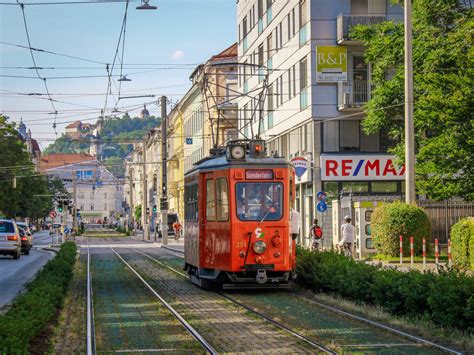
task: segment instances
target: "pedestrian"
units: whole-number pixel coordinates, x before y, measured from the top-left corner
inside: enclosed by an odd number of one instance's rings
[[[321,245],[322,245],[322,239],[323,233],[322,229],[318,224],[318,220],[314,218],[313,223],[313,224],[310,229],[310,238],[312,241],[312,250],[316,250],[317,251],[319,250]]]
[[[292,240],[296,240],[298,236],[299,232],[300,214],[294,207],[291,212],[290,221],[291,219],[291,227],[290,225],[291,230],[291,234]]]
[[[180,236],[181,231],[181,227],[182,227],[179,221],[180,220],[176,220],[176,221],[173,225],[174,232],[175,236],[175,240],[178,241]]]
[[[351,223],[352,218],[348,215],[347,214],[344,218],[345,223],[341,226],[341,230],[342,238],[339,244],[347,254],[346,255],[352,258],[353,252],[353,245],[355,238],[355,229],[353,225]]]

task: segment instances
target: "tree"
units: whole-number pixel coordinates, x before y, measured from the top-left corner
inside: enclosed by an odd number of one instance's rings
[[[53,206],[53,198],[56,193],[65,190],[61,181],[54,181],[34,171],[34,167],[31,161],[25,145],[21,139],[14,123],[8,122],[8,117],[0,115],[0,151],[3,152],[0,156],[0,213],[10,218],[20,217],[24,218],[28,217],[34,220],[44,217]]]
[[[458,0],[414,0],[413,5],[414,116],[416,145],[416,166],[417,192],[436,200],[440,200],[455,196],[460,196],[467,200],[474,200],[474,120],[472,115],[473,101],[474,72],[473,29],[472,9]],[[403,24],[391,21],[369,26],[357,26],[351,35],[364,42],[367,48],[365,55],[366,61],[372,64],[373,71],[372,76],[374,88],[366,108],[367,117],[364,122],[364,130],[368,133],[375,133],[382,130],[387,130],[391,137],[402,141],[391,152],[398,155],[400,164],[404,159],[404,126],[402,118],[404,114],[404,31]]]

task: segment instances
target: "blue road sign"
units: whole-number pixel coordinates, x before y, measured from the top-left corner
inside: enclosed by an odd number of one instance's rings
[[[317,210],[320,212],[325,212],[327,209],[327,205],[324,201],[320,201],[317,205]]]
[[[65,228],[64,231],[65,234],[69,234],[70,233],[70,229],[69,228]]]
[[[320,201],[325,201],[327,200],[327,196],[326,192],[322,191],[319,191],[317,194],[317,199]]]
[[[188,145],[192,145],[193,143],[193,138],[191,137],[186,137],[186,144]]]

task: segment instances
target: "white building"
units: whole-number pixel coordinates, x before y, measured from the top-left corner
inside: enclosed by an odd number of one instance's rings
[[[122,202],[123,198],[123,184],[116,178],[103,166],[96,160],[90,160],[72,164],[64,165],[44,170],[45,174],[54,175],[63,181],[67,190],[71,195],[81,216],[83,222],[94,222],[98,220],[118,220],[123,214]],[[72,216],[70,222],[72,222]]]
[[[254,98],[264,84],[267,71],[256,65],[268,67],[268,84],[267,97],[263,109],[263,119],[260,123],[270,151],[276,151],[289,160],[295,159],[307,171],[298,180],[297,197],[297,207],[302,216],[303,236],[307,237],[312,218],[328,219],[326,224],[331,226],[331,215],[317,213],[317,191],[326,191],[333,199],[345,194],[355,195],[359,194],[374,195],[401,194],[403,190],[403,172],[394,168],[388,161],[387,148],[393,144],[385,134],[365,135],[361,128],[361,122],[364,117],[362,106],[370,97],[370,64],[366,64],[363,58],[364,48],[361,43],[351,39],[349,35],[350,29],[357,24],[375,23],[387,20],[403,20],[403,8],[391,4],[390,0],[237,0],[238,26],[238,54],[241,65],[239,79],[239,90],[248,96],[239,97],[240,127],[243,136],[250,137],[252,128],[257,133],[259,123],[258,114],[252,114],[258,107],[258,100]]]

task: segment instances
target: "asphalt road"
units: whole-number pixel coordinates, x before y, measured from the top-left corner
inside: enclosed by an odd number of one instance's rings
[[[22,254],[19,260],[15,260],[10,256],[0,256],[0,309],[11,302],[23,288],[26,283],[33,279],[38,270],[42,268],[46,263],[49,260],[54,257],[54,253],[41,250],[37,247],[45,246],[51,243],[51,238],[48,231],[43,231],[34,234],[33,248],[31,250],[29,255],[24,255]]]

